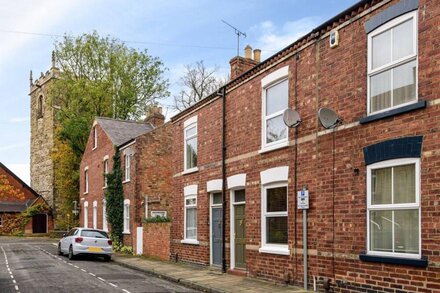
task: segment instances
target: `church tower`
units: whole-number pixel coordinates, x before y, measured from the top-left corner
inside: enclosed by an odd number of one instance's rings
[[[50,99],[48,95],[50,87],[54,79],[59,75],[59,71],[55,66],[55,62],[54,55],[52,55],[52,66],[50,70],[45,73],[42,73],[38,79],[34,80],[32,76],[32,70],[30,73],[30,105],[31,109],[30,114],[31,137],[30,160],[30,165],[31,187],[44,197],[54,211],[56,210],[54,205],[56,194],[54,179],[54,164],[51,156],[54,144],[55,116],[55,110],[51,103]]]

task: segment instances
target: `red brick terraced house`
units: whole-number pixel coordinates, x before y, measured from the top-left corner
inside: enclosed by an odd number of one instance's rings
[[[425,0],[364,0],[347,9],[263,62],[259,62],[260,52],[246,48],[245,56],[231,59],[231,81],[218,91],[173,117],[173,217],[171,233],[171,259],[221,268],[225,271],[289,283],[304,284],[306,272],[308,286],[340,292],[440,292],[440,63],[440,2]],[[307,234],[303,228],[303,211],[297,209],[297,191],[308,191]],[[285,108],[296,109],[301,121],[295,128],[287,128],[282,120]],[[324,128],[320,120],[325,122],[327,113],[335,113],[338,118]],[[308,240],[305,251],[303,239]]]
[[[142,233],[137,235],[138,228],[142,228],[142,220],[146,217],[148,208],[150,209],[150,216],[161,215],[167,215],[169,181],[171,181],[170,165],[171,159],[166,159],[167,163],[156,166],[170,152],[166,150],[171,143],[163,141],[172,136],[167,135],[168,128],[163,124],[164,118],[160,108],[154,108],[144,122],[138,122],[98,117],[94,121],[80,166],[80,197],[81,201],[80,220],[80,226],[106,230],[110,229],[106,216],[105,192],[107,187],[107,181],[104,175],[112,171],[115,148],[119,149],[121,157],[121,166],[123,177],[124,203],[124,223],[123,239],[124,245],[133,247],[134,251],[142,254]],[[150,176],[153,170],[160,170],[160,176]]]

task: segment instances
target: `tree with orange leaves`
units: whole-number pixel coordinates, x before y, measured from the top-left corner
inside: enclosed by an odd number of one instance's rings
[[[6,175],[2,174],[1,176],[0,174],[0,201],[3,200],[10,200],[11,198],[19,200],[24,200],[25,198],[25,194],[18,188],[12,185],[9,181]]]

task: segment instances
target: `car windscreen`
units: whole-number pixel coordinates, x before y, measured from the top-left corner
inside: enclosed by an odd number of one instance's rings
[[[95,238],[108,238],[108,236],[106,232],[94,230],[82,230],[81,232],[81,236]]]

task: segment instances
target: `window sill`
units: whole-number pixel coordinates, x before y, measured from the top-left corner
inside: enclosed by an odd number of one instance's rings
[[[281,247],[265,246],[259,248],[259,252],[262,253],[276,254],[283,255],[290,255],[290,251],[286,245],[285,247]]]
[[[183,245],[184,244],[199,245],[200,242],[198,240],[194,239],[184,239],[180,241]]]
[[[92,148],[92,151],[97,149],[97,146],[96,146]]]
[[[127,235],[131,234],[130,231],[123,231],[122,233]]]
[[[261,154],[265,153],[280,149],[285,148],[289,146],[289,142],[287,141],[274,145],[268,147],[264,147],[257,152]]]
[[[108,186],[103,186],[102,189],[104,189],[102,190],[107,189]]]
[[[417,258],[394,257],[367,254],[363,252],[359,254],[359,259],[363,261],[370,262],[374,262],[388,264],[404,265],[408,266],[421,267],[427,267],[428,265],[428,261],[427,257]]]
[[[129,183],[131,181],[129,180],[124,180],[122,183],[122,184]]]
[[[84,192],[83,195],[88,195],[88,191],[86,192]]]
[[[198,171],[198,167],[193,167],[195,168],[188,169],[182,172],[182,175],[184,175],[196,172]]]
[[[423,100],[421,100],[417,102],[412,104],[401,107],[387,111],[375,114],[361,118],[359,121],[360,124],[365,124],[382,119],[402,114],[419,109],[426,108],[427,104],[427,102]]]

